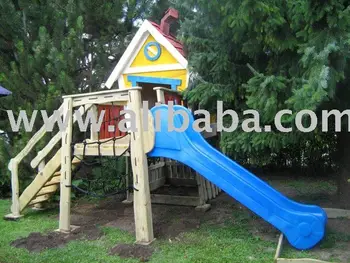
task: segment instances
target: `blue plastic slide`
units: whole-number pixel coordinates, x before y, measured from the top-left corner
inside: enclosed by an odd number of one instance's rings
[[[278,229],[283,233],[293,247],[303,250],[312,248],[323,238],[327,221],[327,216],[323,209],[317,206],[300,204],[289,199],[261,180],[235,162],[218,151],[205,141],[201,134],[195,131],[192,126],[194,120],[191,112],[187,109],[181,106],[174,106],[175,112],[179,110],[185,111],[188,115],[190,120],[189,128],[184,132],[169,132],[168,125],[169,117],[167,105],[155,106],[151,111],[156,120],[157,115],[161,117],[161,130],[156,132],[155,143],[155,147],[149,154],[150,157],[164,157],[173,159],[183,163],[195,170],[235,199]],[[175,127],[180,128],[183,122],[183,117],[175,113],[173,121]]]

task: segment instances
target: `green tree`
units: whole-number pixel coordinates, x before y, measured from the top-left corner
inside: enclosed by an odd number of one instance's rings
[[[0,4],[0,84],[13,92],[13,95],[0,100],[0,131],[5,131],[8,139],[0,141],[0,181],[4,178],[9,179],[9,174],[3,166],[8,162],[9,156],[13,156],[21,150],[32,135],[24,132],[16,133],[11,132],[6,112],[7,108],[13,110],[16,117],[20,110],[25,110],[29,113],[35,110],[46,109],[49,113],[58,108],[61,103],[61,95],[95,91],[101,89],[105,80],[122,55],[137,29],[138,21],[142,20],[151,14],[156,15],[158,7],[157,3],[166,1],[136,0],[101,0],[83,0],[31,1],[3,0]],[[34,133],[42,124],[39,119],[35,125]],[[28,170],[24,168],[23,175]]]
[[[193,71],[199,74],[194,88],[186,94],[191,102],[215,111],[217,99],[224,101],[225,107],[236,110],[241,116],[245,109],[254,109],[259,111],[261,118],[261,127],[268,125],[274,126],[274,116],[281,109],[291,109],[294,114],[290,116],[286,115],[282,120],[284,126],[294,128],[292,133],[282,133],[273,128],[271,133],[259,132],[246,133],[239,130],[233,133],[223,133],[221,145],[224,151],[235,158],[260,158],[265,155],[268,163],[274,161],[271,157],[293,152],[295,148],[302,149],[301,162],[309,159],[309,164],[315,163],[316,155],[319,160],[333,153],[332,149],[336,147],[338,155],[337,160],[341,170],[339,178],[339,192],[344,200],[349,200],[350,190],[348,180],[350,176],[350,135],[347,130],[347,120],[343,119],[345,131],[340,133],[322,133],[320,121],[314,133],[302,133],[295,129],[295,113],[303,109],[314,110],[320,118],[321,110],[350,108],[350,93],[347,87],[349,75],[350,7],[347,1],[337,0],[324,1],[306,0],[289,0],[285,1],[273,0],[227,0],[219,1],[190,0],[186,1],[176,1],[175,6],[179,8],[182,14],[181,33],[189,51],[189,60]],[[310,119],[304,117],[303,122],[307,128]]]

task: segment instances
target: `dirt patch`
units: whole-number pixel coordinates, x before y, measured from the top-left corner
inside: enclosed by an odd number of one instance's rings
[[[203,224],[216,226],[235,225],[247,225],[247,231],[263,240],[277,242],[279,233],[274,227],[257,216],[226,194],[222,193],[216,198],[210,201],[211,209],[205,213],[195,211],[194,207],[162,205],[152,205],[153,225],[155,237],[162,240],[182,240],[183,233],[199,229]],[[108,198],[94,203],[81,200],[74,204],[72,211],[72,224],[82,226],[77,238],[61,236],[57,233],[49,233],[46,237],[35,232],[26,239],[14,241],[16,247],[24,247],[31,251],[40,251],[46,248],[52,248],[62,246],[71,240],[80,239],[79,235],[88,234],[88,229],[95,225],[114,227],[128,232],[134,235],[134,215],[133,206],[124,204],[114,198]],[[334,188],[331,183],[319,181],[287,179],[283,177],[279,178],[270,178],[264,179],[275,188],[292,199],[304,203],[319,204],[325,207],[338,206],[329,196],[334,194]],[[350,235],[350,220],[342,219],[328,220],[328,229],[325,241],[322,246],[313,250],[315,257],[327,260],[327,258],[341,258],[343,262],[350,262],[347,251],[350,251],[349,243],[343,235]],[[143,261],[147,261],[153,251],[144,251],[145,247],[133,245],[118,244],[109,253],[127,258],[137,258]],[[184,193],[184,188],[173,188],[177,191],[172,194],[180,195]]]
[[[46,249],[62,247],[68,243],[69,241],[82,239],[93,240],[99,239],[102,235],[101,230],[94,226],[88,227],[81,227],[75,230],[68,234],[61,233],[57,232],[51,232],[47,234],[37,233],[35,232],[30,234],[28,237],[24,238],[18,239],[12,242],[11,245],[17,248],[24,248],[31,252],[40,252]]]
[[[154,251],[153,247],[147,246],[138,245],[124,244],[118,244],[110,250],[110,255],[117,255],[122,258],[134,258],[138,259],[142,262],[148,262]]]

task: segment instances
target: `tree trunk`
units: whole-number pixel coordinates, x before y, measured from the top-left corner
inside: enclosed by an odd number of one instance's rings
[[[340,208],[350,209],[350,132],[342,132],[338,134],[339,163],[340,167],[338,178],[338,195]]]

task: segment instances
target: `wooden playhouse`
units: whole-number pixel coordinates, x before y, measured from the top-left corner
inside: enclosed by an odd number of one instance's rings
[[[170,100],[175,104],[185,104],[180,93],[188,87],[189,81],[189,72],[187,59],[183,44],[171,34],[171,25],[178,20],[178,11],[174,9],[169,9],[161,21],[160,25],[146,20],[142,25],[138,31],[105,84],[109,88],[121,89],[135,87],[142,87],[141,95],[143,101],[147,101],[150,108],[154,106],[156,102],[167,104]],[[219,189],[194,171],[180,163],[167,159],[161,159],[156,161],[150,162],[149,169],[151,197],[152,203],[158,203],[178,205],[194,206],[199,210],[206,210],[210,208],[207,201],[217,196],[220,191]],[[194,191],[186,191],[180,195],[173,191],[167,191],[165,195],[158,189],[165,186],[169,187],[171,185],[177,187],[188,187]],[[128,198],[127,202],[132,202],[132,194],[128,194]],[[107,138],[104,135],[101,139]]]
[[[67,127],[62,131],[50,134],[51,140],[45,145],[38,145],[48,132],[44,125],[35,133],[18,155],[12,158],[8,166],[11,173],[12,197],[11,213],[5,216],[8,219],[16,219],[21,217],[25,208],[32,207],[41,208],[59,189],[60,193],[60,204],[59,231],[68,232],[72,229],[70,217],[71,206],[72,172],[87,156],[111,156],[116,158],[122,156],[130,157],[133,170],[133,178],[129,178],[129,183],[136,191],[129,193],[126,202],[134,202],[136,237],[136,242],[148,245],[154,239],[153,235],[151,203],[195,206],[198,210],[206,210],[210,207],[206,202],[217,196],[220,190],[197,173],[181,164],[164,158],[150,161],[146,156],[153,148],[155,144],[155,132],[153,128],[153,118],[149,113],[149,131],[133,131],[123,134],[117,126],[122,119],[121,110],[126,106],[135,113],[137,127],[143,127],[144,121],[141,116],[142,108],[141,100],[148,101],[151,108],[156,102],[165,103],[172,101],[176,104],[183,104],[181,93],[187,88],[189,80],[188,63],[186,59],[182,44],[170,33],[170,26],[178,17],[177,10],[169,9],[162,21],[160,26],[145,20],[106,83],[108,90],[90,93],[62,96],[63,103],[58,110],[59,115],[67,121]],[[88,133],[83,141],[73,141],[74,125],[78,120],[74,113],[86,114],[90,109],[97,118],[101,110],[105,111],[103,126],[99,132],[92,130]],[[30,165],[33,170],[33,181],[25,188],[19,184],[20,165],[24,159],[32,157],[32,150],[41,148],[30,161]],[[165,194],[154,192],[167,185],[174,185],[180,188],[191,187],[196,189],[195,193],[190,195]],[[48,120],[53,120],[57,116],[51,115]]]

